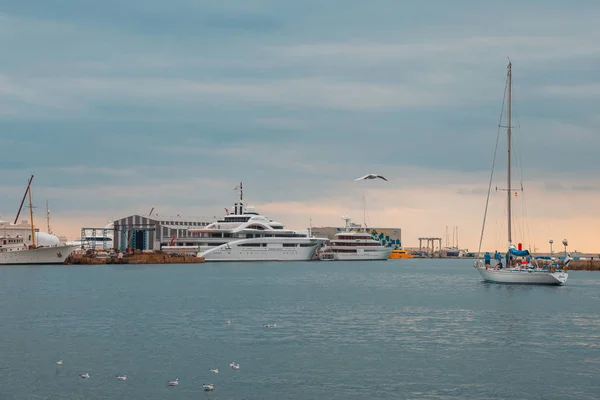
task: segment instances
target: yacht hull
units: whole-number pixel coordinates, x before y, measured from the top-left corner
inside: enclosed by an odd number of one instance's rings
[[[345,261],[366,261],[387,260],[392,250],[391,248],[377,251],[371,251],[359,253],[334,253],[334,260]]]
[[[61,246],[43,247],[41,248],[0,252],[0,265],[9,265],[26,264],[30,265],[35,264],[60,264],[64,263],[66,259],[76,248],[72,246],[63,245]]]
[[[477,269],[483,279],[487,282],[511,284],[528,284],[551,285],[562,285],[568,280],[568,273],[565,271],[550,272],[544,271],[535,271],[513,270],[508,269],[501,270],[487,269],[480,266],[474,267]]]
[[[313,259],[318,248],[320,247],[324,240],[316,239],[311,239],[300,246],[292,247],[285,247],[280,243],[265,243],[266,246],[255,247],[243,246],[257,242],[247,240],[243,240],[231,242],[211,249],[198,254],[198,256],[204,257],[206,262],[219,261],[309,261]]]

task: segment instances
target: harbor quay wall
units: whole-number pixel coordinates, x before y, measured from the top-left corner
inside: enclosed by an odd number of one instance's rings
[[[173,256],[161,253],[145,253],[143,254],[135,254],[125,257],[120,258],[116,257],[95,257],[84,254],[82,255],[71,255],[65,262],[66,264],[77,265],[92,265],[115,264],[173,264],[196,263],[204,263],[205,259],[201,257],[181,255],[182,256]]]
[[[569,262],[568,270],[581,270],[596,271],[600,271],[600,260],[596,259],[592,260],[573,260]]]

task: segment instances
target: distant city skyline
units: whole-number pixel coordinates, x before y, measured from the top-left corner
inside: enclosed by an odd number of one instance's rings
[[[515,197],[514,241],[547,253],[552,238],[555,250],[562,250],[561,239],[569,239],[569,250],[600,252],[598,203],[600,199],[600,111],[600,84],[599,3],[586,0],[576,3],[541,1],[490,3],[471,0],[410,2],[383,0],[368,3],[308,0],[300,3],[255,0],[233,3],[180,0],[110,0],[92,5],[73,0],[58,3],[35,0],[4,4],[0,11],[4,58],[0,72],[0,217],[12,221],[30,174],[35,174],[33,190],[37,225],[43,231],[45,200],[49,200],[54,233],[77,237],[82,226],[104,226],[107,222],[130,214],[147,214],[151,208],[163,215],[220,216],[236,199],[235,186],[243,180],[246,203],[291,228],[306,229],[310,225],[342,226],[342,214],[362,224],[365,202],[370,225],[401,228],[404,247],[418,247],[418,236],[444,236],[446,227],[459,226],[459,247],[477,251],[505,81],[507,57],[513,61],[514,91],[515,185],[526,189]],[[506,247],[505,193],[492,192],[490,213],[483,248]],[[504,186],[505,154],[500,151],[494,186]],[[382,174],[389,180],[352,181],[368,173]]]

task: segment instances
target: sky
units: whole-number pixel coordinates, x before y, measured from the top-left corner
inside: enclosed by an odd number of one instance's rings
[[[243,180],[246,203],[291,228],[305,229],[309,226],[341,226],[343,214],[370,226],[401,228],[404,246],[419,246],[418,237],[443,237],[457,225],[459,248],[478,249],[505,85],[508,56],[513,64],[513,130],[514,159],[513,186],[524,188],[515,195],[515,240],[539,251],[549,251],[548,239],[568,239],[570,250],[600,252],[600,136],[596,133],[600,122],[600,3],[596,1],[564,1],[376,0],[369,2],[341,0],[270,1],[130,0],[32,0],[25,2],[0,1],[0,217],[13,220],[30,174],[35,174],[33,195],[37,220],[41,225],[46,199],[50,202],[53,232],[77,238],[81,227],[102,227],[107,221],[133,214],[147,214],[153,206],[160,215],[220,216],[237,198],[233,188]],[[483,242],[485,248],[506,247],[506,192],[494,190],[506,187],[506,140],[502,130]],[[383,174],[388,180],[354,182],[354,178],[370,173]]]

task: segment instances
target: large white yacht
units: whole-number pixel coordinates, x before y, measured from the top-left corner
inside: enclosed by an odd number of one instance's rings
[[[300,231],[285,229],[284,225],[259,214],[251,207],[245,207],[242,201],[234,205],[234,213],[226,215],[221,219],[202,228],[193,228],[189,230],[199,247],[198,256],[204,257],[206,261],[307,261],[313,259],[317,250],[328,239],[311,237],[308,231]]]
[[[319,252],[319,259],[324,261],[337,260],[352,261],[365,260],[387,260],[393,249],[390,247],[382,246],[380,242],[373,239],[369,233],[363,232],[351,231],[356,225],[351,223],[350,217],[344,215],[343,219],[346,221],[345,231],[336,234],[334,238],[324,247]]]
[[[286,229],[282,223],[270,219],[260,214],[251,206],[244,207],[243,199],[242,184],[240,184],[240,202],[235,203],[233,213],[227,210],[227,215],[216,221],[204,227],[188,228],[189,235],[181,243],[177,238],[173,238],[169,246],[163,246],[162,250],[168,253],[186,253],[204,257],[206,261],[307,261],[313,259],[317,251],[328,238],[313,238],[309,231],[301,231]]]

